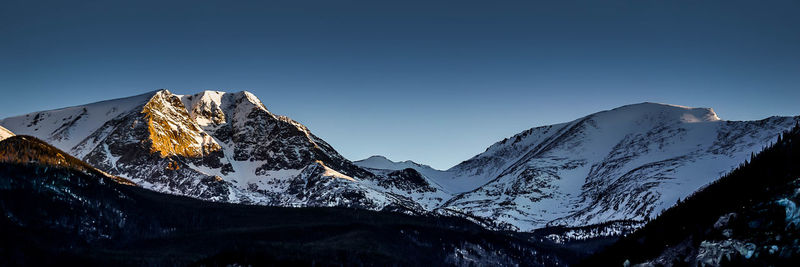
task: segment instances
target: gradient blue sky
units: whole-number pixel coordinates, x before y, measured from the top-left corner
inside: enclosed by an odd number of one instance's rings
[[[714,108],[724,120],[752,120],[774,115],[800,115],[800,1],[785,1],[301,1],[181,1],[4,1],[0,6],[0,117],[133,95],[164,87],[176,93],[192,93],[207,89],[229,91],[251,90],[273,112],[291,117],[303,123],[353,161],[378,153],[395,160],[411,159],[445,169],[482,151],[490,144],[531,127],[568,121],[597,111],[645,101]]]

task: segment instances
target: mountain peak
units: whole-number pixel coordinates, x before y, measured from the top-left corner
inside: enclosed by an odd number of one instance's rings
[[[191,118],[196,121],[199,125],[204,126],[211,124],[218,125],[226,122],[226,113],[223,109],[223,99],[227,93],[218,91],[211,91],[208,90],[192,95],[181,96],[181,100],[186,108]]]
[[[267,110],[266,106],[264,105],[258,97],[248,91],[242,91],[235,93],[238,99],[243,99],[265,110]]]
[[[676,120],[683,123],[710,122],[722,120],[717,115],[712,108],[699,108],[652,102],[643,102],[641,103],[626,105],[609,110],[596,113],[589,116],[602,115],[611,115],[620,119],[624,119],[631,116],[646,116],[650,119],[660,118],[668,120]]]
[[[168,89],[157,89],[159,90],[152,91],[147,94],[151,94],[154,96],[158,95],[162,96],[166,96],[173,95]]]

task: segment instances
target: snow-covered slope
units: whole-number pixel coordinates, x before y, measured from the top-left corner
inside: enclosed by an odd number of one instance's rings
[[[176,95],[164,89],[132,97],[49,111],[38,112],[2,120],[0,124],[23,134],[36,136],[109,173],[129,178],[147,188],[162,192],[185,195],[216,201],[252,203],[285,206],[347,206],[376,209],[404,207],[419,212],[419,205],[403,197],[372,188],[372,182],[360,182],[364,179],[381,180],[377,176],[352,164],[321,139],[315,136],[303,125],[286,117],[273,115],[256,96],[248,92],[231,93],[207,91],[192,95]],[[320,180],[336,182],[309,183]]]
[[[12,132],[1,126],[0,127],[0,141],[1,141],[7,138],[14,136],[14,135]]]
[[[441,211],[473,216],[492,222],[497,226],[526,231],[550,225],[579,226],[617,220],[642,220],[653,216],[737,166],[777,137],[780,132],[793,126],[799,117],[773,117],[758,121],[723,121],[709,108],[692,108],[643,102],[593,114],[571,122],[531,129],[494,144],[484,152],[451,168],[436,181],[451,192],[464,191],[451,199],[441,207]]]

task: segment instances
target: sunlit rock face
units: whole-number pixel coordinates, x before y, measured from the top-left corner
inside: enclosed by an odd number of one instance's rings
[[[179,96],[171,94],[165,90],[157,92],[143,108],[142,112],[148,128],[149,140],[151,143],[151,152],[158,152],[162,157],[175,156],[180,156],[193,158],[202,157],[209,154],[214,151],[220,150],[221,148],[212,137],[205,133],[195,121],[191,119]]]

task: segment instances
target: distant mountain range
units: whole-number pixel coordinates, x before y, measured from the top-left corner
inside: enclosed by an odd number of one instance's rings
[[[292,207],[353,207],[374,210],[388,210],[416,214],[440,214],[460,216],[494,229],[529,231],[550,226],[576,227],[624,220],[645,221],[727,173],[777,138],[778,134],[792,127],[800,117],[772,117],[757,121],[723,121],[710,109],[649,103],[635,104],[597,113],[566,123],[533,128],[496,143],[481,153],[447,170],[439,170],[409,161],[394,162],[379,156],[353,162],[343,157],[328,144],[303,125],[289,118],[272,114],[261,101],[249,92],[230,93],[207,91],[192,95],[176,95],[164,89],[136,96],[0,119],[0,125],[17,134],[35,136],[113,176],[128,179],[148,189],[214,201]]]

